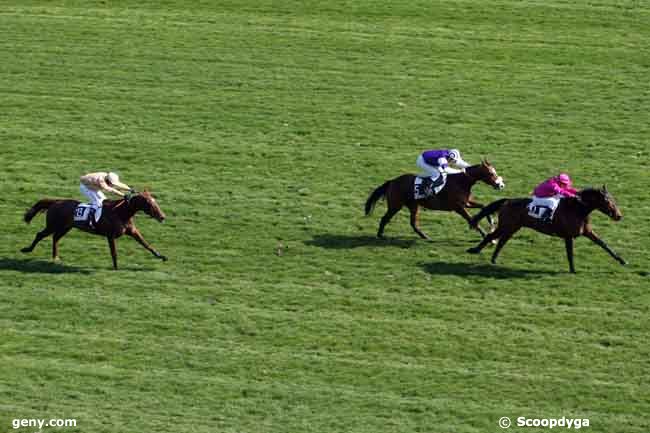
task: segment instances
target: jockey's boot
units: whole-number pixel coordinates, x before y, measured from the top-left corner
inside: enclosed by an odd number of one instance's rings
[[[96,218],[97,209],[93,208],[91,208],[89,217],[88,218],[88,224],[90,229],[95,230],[96,226],[96,222],[95,218]]]

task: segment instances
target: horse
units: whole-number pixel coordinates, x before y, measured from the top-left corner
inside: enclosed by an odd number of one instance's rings
[[[365,204],[365,215],[369,216],[379,198],[385,197],[387,202],[387,211],[380,221],[377,237],[382,238],[385,227],[394,215],[405,206],[409,208],[411,228],[423,239],[432,240],[429,236],[420,229],[418,223],[420,206],[431,210],[450,211],[456,212],[468,222],[472,219],[466,208],[483,208],[484,205],[474,200],[471,190],[475,183],[482,181],[496,189],[503,189],[505,185],[502,178],[498,175],[495,168],[486,160],[482,160],[481,164],[470,166],[465,171],[448,175],[446,185],[438,194],[422,199],[414,199],[414,182],[417,175],[405,174],[388,181],[377,188],[371,193]],[[474,227],[484,238],[486,234],[478,225]]]
[[[564,238],[570,272],[575,274],[574,257],[574,239],[580,236],[585,236],[605,250],[616,260],[623,265],[628,263],[618,255],[593,231],[590,220],[590,213],[597,209],[615,221],[621,221],[622,214],[605,184],[600,189],[589,188],[582,190],[574,197],[562,199],[551,222],[545,223],[528,215],[527,205],[531,202],[531,198],[500,199],[486,206],[471,220],[470,225],[475,227],[482,218],[499,211],[498,226],[475,247],[468,249],[467,252],[477,254],[491,241],[498,239],[498,243],[493,253],[491,261],[494,265],[500,251],[510,238],[522,227],[527,227],[548,235]]]
[[[58,241],[74,227],[86,232],[107,237],[113,263],[113,268],[117,270],[117,256],[115,240],[125,234],[133,238],[141,245],[159,259],[166,261],[167,257],[161,254],[146,242],[139,230],[135,226],[133,218],[137,212],[142,211],[151,217],[162,223],[166,217],[154,198],[148,191],[132,195],[130,194],[118,200],[104,200],[101,219],[95,224],[94,229],[84,225],[75,224],[74,219],[75,211],[80,202],[72,199],[51,199],[47,198],[37,201],[24,215],[24,222],[30,223],[34,216],[41,212],[46,211],[46,227],[36,234],[34,241],[27,247],[20,250],[24,253],[30,253],[40,241],[53,233],[52,256],[53,260],[58,260]]]

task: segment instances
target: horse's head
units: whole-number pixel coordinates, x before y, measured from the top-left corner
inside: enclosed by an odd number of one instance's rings
[[[134,206],[136,210],[141,211],[160,222],[164,221],[166,217],[164,213],[160,208],[157,202],[153,196],[150,192],[145,190],[145,191],[137,194],[128,199],[129,203]]]
[[[588,188],[583,190],[578,193],[578,200],[587,206],[593,209],[597,209],[608,216],[613,220],[618,221],[622,219],[622,214],[619,208],[618,208],[614,199],[607,189],[606,185],[603,185],[600,189]]]
[[[469,175],[477,180],[481,180],[496,189],[500,190],[505,188],[505,184],[502,177],[498,175],[496,170],[492,164],[487,160],[482,160],[481,164],[469,167],[466,172]]]

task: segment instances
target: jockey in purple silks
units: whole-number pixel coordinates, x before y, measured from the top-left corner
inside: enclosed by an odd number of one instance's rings
[[[419,155],[416,161],[417,166],[425,172],[424,176],[430,177],[435,180],[442,172],[451,173],[458,172],[455,170],[450,170],[448,165],[452,165],[462,170],[467,169],[470,165],[462,159],[459,150],[455,149],[442,149],[438,150],[428,150]]]

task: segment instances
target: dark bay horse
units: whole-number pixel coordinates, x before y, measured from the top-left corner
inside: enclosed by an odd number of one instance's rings
[[[46,218],[46,227],[38,233],[30,246],[22,249],[22,253],[30,253],[40,241],[53,233],[52,256],[54,260],[58,259],[58,241],[74,227],[90,233],[107,237],[114,269],[117,269],[117,257],[115,240],[124,234],[133,238],[156,257],[164,261],[168,260],[147,243],[135,225],[133,219],[135,214],[141,211],[161,222],[165,221],[165,216],[154,198],[148,191],[133,195],[128,195],[124,198],[117,200],[104,200],[101,219],[95,224],[95,230],[74,224],[74,213],[79,201],[68,199],[43,199],[39,201],[25,213],[24,220],[28,224],[38,212],[47,211]]]
[[[593,231],[590,220],[590,213],[597,209],[617,222],[621,219],[622,215],[613,198],[605,186],[599,189],[590,188],[582,190],[573,198],[565,198],[561,200],[551,223],[544,223],[539,220],[528,215],[527,205],[531,202],[531,198],[507,199],[502,199],[489,204],[483,209],[471,220],[470,225],[475,226],[483,218],[499,210],[498,226],[495,231],[491,233],[477,246],[469,249],[468,253],[478,253],[492,240],[499,239],[492,256],[492,263],[496,263],[496,259],[500,251],[509,239],[522,227],[527,227],[548,235],[564,238],[569,264],[570,272],[575,273],[573,251],[575,238],[585,236],[601,247],[620,263],[625,266],[626,261],[619,256],[601,239]]]
[[[469,167],[463,172],[448,175],[445,187],[437,194],[425,199],[415,200],[414,195],[414,181],[416,176],[412,174],[405,174],[386,182],[374,190],[366,201],[364,214],[369,215],[379,199],[385,196],[387,203],[387,210],[380,222],[377,236],[382,239],[385,226],[400,209],[405,206],[409,208],[411,228],[423,239],[431,240],[429,236],[420,230],[418,223],[418,216],[420,206],[433,210],[452,211],[457,213],[468,222],[472,219],[466,208],[483,208],[483,205],[475,201],[471,193],[472,188],[476,182],[482,181],[492,186],[496,189],[503,189],[505,185],[493,166],[485,159],[480,164]],[[485,237],[485,232],[476,224],[475,228]]]

